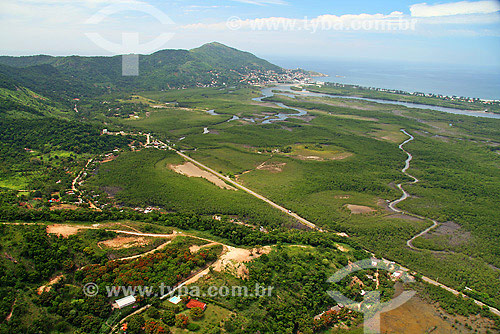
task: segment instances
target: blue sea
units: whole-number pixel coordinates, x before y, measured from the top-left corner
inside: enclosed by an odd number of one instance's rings
[[[394,62],[355,61],[337,60],[303,60],[283,59],[272,57],[266,57],[269,61],[286,68],[302,68],[319,72],[330,76],[323,78],[315,78],[319,81],[326,81],[389,89],[397,89],[412,92],[418,92],[481,98],[486,99],[500,99],[500,67],[469,66]]]

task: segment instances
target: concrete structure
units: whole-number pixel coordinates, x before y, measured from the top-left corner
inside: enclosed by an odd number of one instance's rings
[[[121,299],[115,300],[114,304],[113,302],[113,307],[116,308],[121,309],[125,307],[133,304],[136,302],[136,298],[135,297],[131,295]]]
[[[180,303],[181,302],[181,298],[178,296],[175,296],[171,297],[168,301],[176,305]]]

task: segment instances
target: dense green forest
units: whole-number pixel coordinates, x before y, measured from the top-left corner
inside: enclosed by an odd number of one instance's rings
[[[82,57],[78,56],[60,57],[43,56],[16,57],[0,56],[0,70],[1,80],[10,86],[15,85],[24,86],[47,96],[60,100],[65,100],[99,95],[112,90],[130,91],[139,89],[159,90],[172,88],[189,87],[200,85],[211,85],[215,79],[219,86],[237,84],[243,74],[251,70],[272,70],[280,72],[281,68],[251,54],[234,49],[218,43],[210,43],[191,50],[162,50],[149,55],[140,55],[139,60],[141,75],[134,77],[123,77],[121,67],[122,63],[121,56],[107,57]]]

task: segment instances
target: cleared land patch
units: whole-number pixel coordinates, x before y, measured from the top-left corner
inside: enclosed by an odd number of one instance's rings
[[[66,238],[72,235],[74,235],[78,233],[80,229],[82,229],[86,227],[76,226],[63,225],[57,224],[53,224],[55,225],[48,225],[46,231],[50,234],[56,234],[57,236],[61,236]]]
[[[353,156],[353,153],[345,152],[342,148],[330,145],[312,144],[297,144],[289,147],[289,152],[285,152],[282,154],[301,160],[319,161],[336,160],[342,160],[347,158]]]
[[[61,274],[53,278],[45,285],[40,286],[37,290],[37,294],[40,295],[45,292],[47,292],[51,290],[52,285],[56,284],[57,283],[63,278],[63,274]]]
[[[51,207],[50,208],[51,211],[56,210],[77,210],[81,208],[77,206],[72,204],[59,204]]]
[[[144,246],[150,243],[151,240],[149,240],[143,237],[123,236],[118,236],[115,238],[103,241],[98,244],[100,246],[102,245],[106,247],[117,249],[129,248],[139,246]]]
[[[429,303],[428,301],[417,294],[407,302],[395,309],[381,314],[381,333],[399,333],[403,334],[424,333],[442,334],[455,333],[471,333],[477,331],[477,333],[488,333],[492,325],[488,319],[483,318],[478,315],[474,315],[467,318],[456,314],[452,316],[439,307],[439,304]],[[396,285],[396,290],[401,290],[400,286]],[[467,324],[471,327],[467,328],[463,324]]]
[[[261,248],[247,249],[231,247],[227,246],[227,250],[219,259],[214,265],[214,271],[227,271],[238,277],[243,278],[247,277],[249,273],[248,269],[244,263],[249,262],[259,257],[264,254],[267,254],[271,252],[271,246],[265,246]]]
[[[373,212],[377,211],[376,210],[367,206],[355,205],[351,204],[347,204],[346,207],[354,214],[365,214]]]
[[[400,127],[396,125],[397,126],[386,124],[381,124],[381,129],[376,130],[368,134],[378,140],[388,141],[394,143],[400,143],[407,139],[407,137],[400,131]]]
[[[237,189],[227,184],[222,180],[214,175],[202,169],[190,162],[187,162],[181,165],[170,165],[169,167],[176,172],[183,175],[190,177],[200,177],[204,178],[209,181],[221,188],[226,189],[233,190],[237,190]]]
[[[259,170],[266,170],[272,172],[282,172],[283,168],[286,164],[287,163],[271,162],[265,162],[263,163],[256,168]]]

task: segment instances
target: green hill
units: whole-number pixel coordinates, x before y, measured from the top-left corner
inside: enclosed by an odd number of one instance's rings
[[[249,70],[272,70],[280,73],[283,69],[248,52],[244,52],[227,46],[217,42],[213,42],[191,50],[190,51],[197,59],[217,68],[233,69],[242,72]]]
[[[122,61],[121,56],[102,57],[89,57],[77,56],[55,57],[43,55],[20,57],[0,56],[0,75],[32,90],[51,97],[58,96],[66,100],[70,98],[95,95],[110,90],[152,90],[209,85],[213,86],[238,83],[242,76],[250,71],[274,71],[282,73],[283,69],[251,54],[217,43],[210,43],[191,50],[162,50],[149,55],[139,55],[139,67],[140,75],[135,77],[122,77]]]

